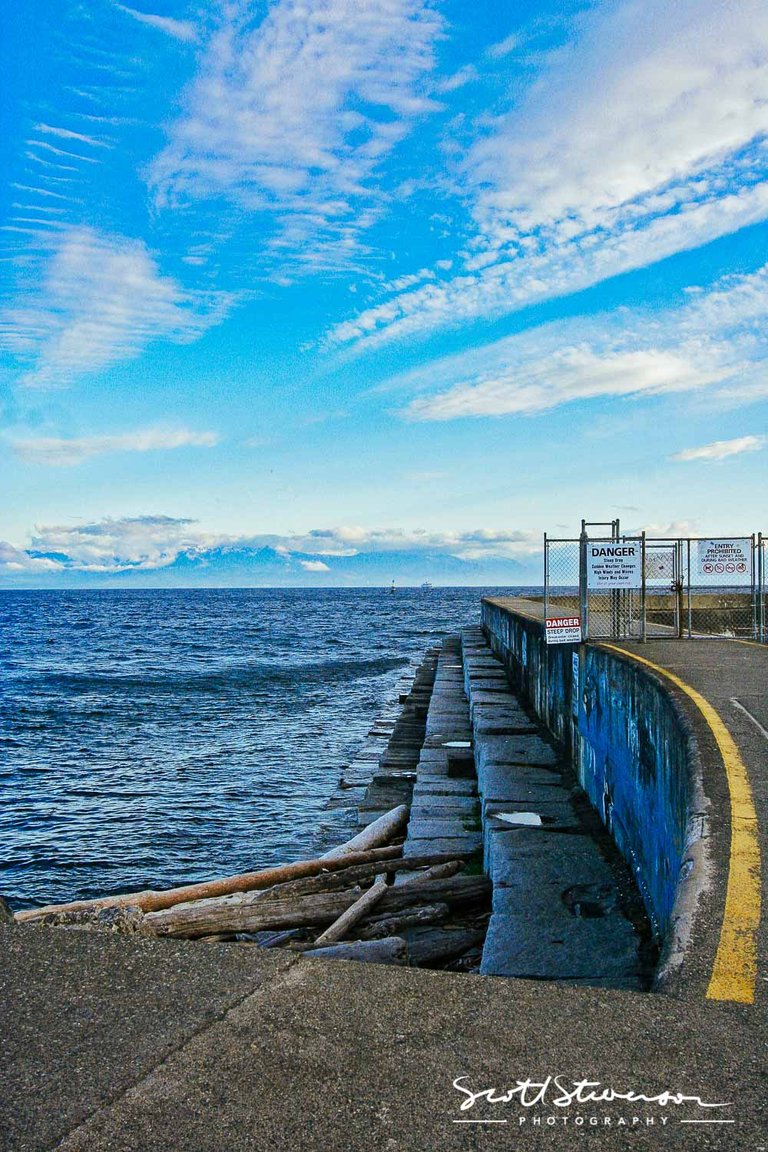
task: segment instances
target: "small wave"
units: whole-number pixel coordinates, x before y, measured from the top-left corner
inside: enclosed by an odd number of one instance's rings
[[[408,663],[407,657],[393,657],[366,659],[340,659],[311,663],[277,664],[259,661],[215,671],[196,671],[191,669],[160,674],[153,672],[132,675],[84,672],[52,673],[30,677],[39,686],[83,694],[100,693],[217,693],[237,689],[260,688],[266,685],[299,686],[303,684],[325,684],[329,682],[343,682],[382,675]]]

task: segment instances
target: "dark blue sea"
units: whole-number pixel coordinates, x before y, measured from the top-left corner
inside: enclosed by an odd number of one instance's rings
[[[16,908],[145,888],[165,887],[309,856],[343,836],[325,806],[344,766],[359,747],[379,709],[391,698],[403,671],[446,633],[479,620],[480,588],[437,588],[429,590],[229,590],[0,592],[0,893]]]

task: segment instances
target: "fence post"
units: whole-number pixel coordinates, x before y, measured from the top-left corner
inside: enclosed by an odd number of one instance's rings
[[[758,549],[757,556],[757,575],[758,597],[758,638],[761,643],[765,641],[764,596],[765,569],[764,560],[764,541],[762,532],[759,532],[757,538]]]
[[[641,642],[646,643],[647,639],[646,592],[646,533],[642,530],[641,539],[641,560],[642,572],[641,595]]]
[[[588,601],[587,586],[587,566],[586,545],[587,539],[586,522],[582,519],[582,528],[579,541],[579,605],[582,624],[582,633],[584,641],[589,638]]]
[[[676,545],[677,562],[676,566],[678,577],[676,581],[676,614],[677,636],[680,640],[684,637],[683,595],[683,578],[682,574],[683,552],[683,540],[677,540]]]
[[[549,582],[548,543],[547,534],[545,531],[544,536],[544,616],[546,621],[549,615]]]
[[[688,638],[692,639],[692,602],[691,579],[691,540],[689,536],[687,540],[687,609],[688,631]]]
[[[758,621],[758,601],[760,598],[760,583],[758,577],[758,554],[755,550],[758,543],[755,539],[753,531],[752,536],[752,638],[754,642],[760,636],[760,631]]]

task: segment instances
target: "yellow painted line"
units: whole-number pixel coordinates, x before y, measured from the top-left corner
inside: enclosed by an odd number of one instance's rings
[[[712,732],[721,754],[728,782],[731,807],[731,844],[725,906],[718,948],[706,995],[708,999],[754,1003],[757,972],[757,941],[761,910],[761,862],[757,820],[748,773],[734,740],[719,714],[706,698],[677,676],[645,658],[611,644],[600,645],[647,666],[674,684],[694,702]]]

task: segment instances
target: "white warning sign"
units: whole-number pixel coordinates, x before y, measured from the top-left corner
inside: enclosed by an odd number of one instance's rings
[[[642,587],[642,545],[640,541],[632,542],[607,542],[587,542],[587,587],[592,590],[635,589]]]
[[[647,580],[662,580],[671,581],[675,574],[675,558],[674,549],[646,548],[645,572]]]
[[[582,639],[581,621],[579,616],[559,616],[546,618],[546,644],[580,643]]]
[[[735,579],[740,582],[751,576],[751,558],[752,542],[751,538],[699,540],[698,544],[698,576],[718,579],[724,583],[731,579]]]

